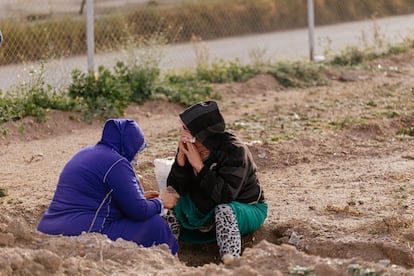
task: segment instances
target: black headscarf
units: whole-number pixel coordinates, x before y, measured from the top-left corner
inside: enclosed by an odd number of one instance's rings
[[[205,146],[211,150],[215,150],[220,144],[220,140],[225,132],[225,122],[219,110],[217,103],[214,101],[208,101],[204,102],[201,102],[193,105],[188,108],[179,115],[182,121],[191,133],[199,141]]]

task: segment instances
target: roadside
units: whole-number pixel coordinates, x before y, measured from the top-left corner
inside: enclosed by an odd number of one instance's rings
[[[300,60],[309,58],[308,29],[299,29],[289,31],[230,38],[208,41],[203,41],[204,45],[208,50],[211,61],[222,59],[228,61],[238,59],[243,63],[252,63],[251,55],[254,51],[258,52],[261,59],[266,61],[289,60]],[[407,15],[378,19],[374,21],[360,21],[320,27],[316,26],[315,33],[315,55],[324,55],[325,50],[337,52],[349,46],[368,47],[376,44],[374,35],[375,31],[385,43],[390,42],[396,44],[414,33],[414,15]],[[50,60],[45,65],[45,78],[46,82],[57,88],[67,85],[71,80],[71,73],[74,68],[83,71],[87,71],[87,56],[80,56],[61,60]],[[186,44],[169,45],[164,48],[164,54],[160,64],[161,69],[166,70],[171,69],[194,68],[197,62],[192,43],[184,43]],[[39,64],[6,65],[0,67],[0,88],[4,92],[12,85],[28,81],[30,70],[37,69]],[[105,54],[96,54],[95,59],[95,69],[101,64],[110,69],[120,60],[128,61],[129,53],[123,52],[114,52]]]

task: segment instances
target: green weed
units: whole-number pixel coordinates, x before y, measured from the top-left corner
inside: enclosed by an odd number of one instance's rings
[[[25,125],[24,124],[20,124],[18,128],[18,131],[21,136],[24,136],[25,132]]]
[[[369,268],[364,267],[358,264],[350,264],[348,267],[348,272],[355,276],[373,276],[377,275],[375,269]]]
[[[403,127],[398,130],[397,135],[403,135],[414,136],[414,127]]]
[[[7,196],[7,188],[3,187],[0,187],[0,197],[4,197]]]

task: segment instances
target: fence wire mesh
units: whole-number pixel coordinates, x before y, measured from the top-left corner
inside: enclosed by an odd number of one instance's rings
[[[94,0],[95,67],[102,65],[111,68],[117,61],[143,58],[140,62],[151,59],[156,60],[161,68],[192,67],[199,59],[232,59],[237,58],[245,62],[250,62],[254,59],[262,58],[266,53],[273,57],[277,56],[277,52],[270,53],[267,49],[279,43],[265,34],[292,28],[305,28],[307,24],[306,0],[236,0],[228,1],[206,0],[183,1],[179,0]],[[46,81],[55,86],[65,86],[70,80],[70,74],[73,69],[87,70],[86,43],[86,9],[85,0],[1,0],[0,5],[0,30],[5,38],[0,49],[0,88],[4,93],[16,84],[26,81],[39,66],[44,66]],[[315,4],[315,25],[326,23],[320,22],[319,18],[328,18],[328,22],[341,22],[363,18],[367,15],[386,15],[383,10],[375,10],[376,5],[366,5],[359,3],[368,1],[320,1]],[[292,41],[292,51],[298,46],[302,53],[307,53],[307,37],[306,30],[299,41]],[[404,0],[394,1],[394,4],[386,10],[396,14],[409,11],[402,11],[397,4]],[[213,41],[202,52],[204,41]],[[214,55],[214,49],[222,49],[221,55]],[[242,40],[234,40],[238,36],[244,36]],[[152,48],[151,52],[141,50]],[[223,49],[225,40],[227,51]]]

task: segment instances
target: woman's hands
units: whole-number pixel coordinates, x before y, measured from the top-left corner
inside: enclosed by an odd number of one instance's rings
[[[186,160],[186,156],[184,152],[185,151],[180,148],[184,147],[180,145],[182,142],[180,139],[179,144],[179,148],[177,156],[177,162],[179,166],[183,167],[185,164]]]
[[[197,173],[200,172],[204,165],[202,159],[198,150],[195,144],[187,142],[186,143],[181,139],[180,138],[179,145],[179,153],[178,151],[177,161],[181,167],[182,166],[184,166],[186,158],[192,166],[196,171]],[[178,160],[179,158],[185,160],[184,161],[182,165],[179,163],[183,161],[183,160]],[[179,156],[182,155],[184,156]]]
[[[179,150],[177,156],[177,162],[180,166],[184,166],[187,158],[186,159],[185,148],[186,150],[185,144],[188,143],[194,143],[194,138],[189,131],[183,128],[181,131],[179,142]]]
[[[161,193],[157,191],[153,190],[144,191],[144,196],[147,200],[155,198],[159,198],[163,201],[164,208],[168,209],[172,209],[176,204],[179,197],[180,197],[178,193],[170,186],[169,186]],[[142,177],[141,175],[137,175],[137,176],[142,184]]]
[[[144,195],[147,200],[160,197],[159,198],[163,201],[164,208],[170,209],[174,207],[176,204],[179,197],[180,197],[178,193],[171,187],[167,187],[161,194],[157,191],[150,190],[144,192]]]
[[[160,198],[163,202],[164,206],[164,208],[168,209],[172,209],[176,204],[180,196],[179,195],[171,186],[169,186],[161,193]]]
[[[146,199],[150,199],[159,197],[160,193],[158,191],[148,190],[150,191],[146,191],[145,190],[144,195]]]
[[[197,173],[201,171],[204,166],[203,160],[204,160],[210,155],[210,150],[204,146],[201,142],[197,141],[185,127],[184,125],[183,127],[179,141],[177,157],[177,162],[179,166],[184,166],[187,159]]]
[[[183,128],[181,131],[181,135],[180,140],[184,142],[182,143],[195,143],[196,140],[194,136],[193,137],[189,130]]]

